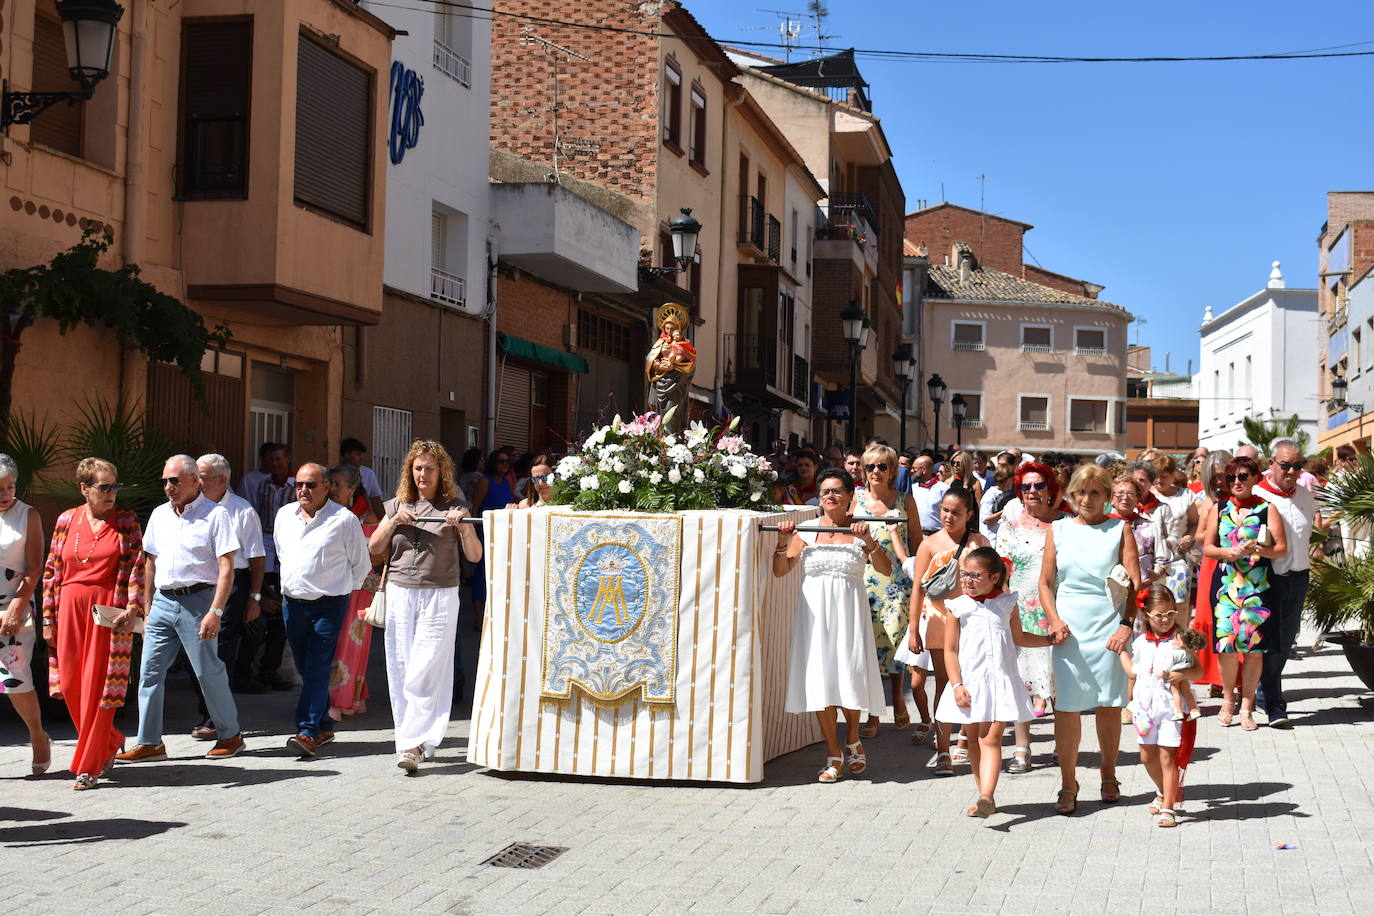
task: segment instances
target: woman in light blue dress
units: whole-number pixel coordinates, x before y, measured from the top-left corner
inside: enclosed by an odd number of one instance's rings
[[[1081,735],[1081,713],[1094,712],[1101,758],[1101,800],[1111,804],[1120,800],[1120,784],[1114,774],[1121,731],[1120,709],[1129,701],[1127,679],[1118,657],[1131,638],[1137,607],[1129,598],[1125,610],[1118,610],[1108,593],[1106,581],[1114,566],[1121,564],[1133,580],[1132,596],[1139,588],[1139,561],[1135,538],[1126,522],[1106,515],[1112,484],[1106,471],[1092,464],[1077,469],[1066,492],[1077,516],[1054,521],[1046,538],[1039,590],[1051,637],[1055,691],[1055,736],[1062,781],[1055,812],[1066,815],[1075,813],[1078,790],[1076,767]]]

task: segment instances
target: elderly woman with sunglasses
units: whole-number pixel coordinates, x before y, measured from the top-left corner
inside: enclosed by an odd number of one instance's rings
[[[873,536],[888,560],[889,572],[881,572],[872,561],[867,564],[864,580],[872,622],[879,670],[890,681],[895,728],[904,729],[911,723],[904,699],[903,675],[906,667],[894,656],[905,641],[912,581],[901,566],[914,553],[922,540],[918,524],[914,530],[903,522],[874,525]],[[862,454],[862,463],[865,485],[855,490],[850,509],[852,515],[905,519],[917,517],[915,503],[909,492],[902,494],[895,489],[898,455],[887,445],[873,445]],[[870,710],[870,717],[860,732],[863,738],[877,737],[879,720],[877,710]],[[915,696],[926,734],[930,729],[930,716],[923,692]]]
[[[1217,561],[1214,607],[1214,648],[1217,653],[1223,684],[1233,684],[1239,668],[1241,689],[1240,718],[1243,729],[1250,732],[1259,728],[1252,715],[1265,652],[1279,650],[1278,617],[1269,610],[1270,560],[1286,556],[1287,546],[1283,519],[1277,508],[1252,492],[1260,480],[1259,464],[1252,458],[1240,455],[1225,465],[1223,498],[1208,516],[1203,539],[1203,553]],[[1232,726],[1236,709],[1229,696],[1218,719],[1223,726]]]
[[[850,511],[853,488],[849,475],[842,469],[825,469],[816,479],[822,516],[799,530],[793,522],[781,522],[771,563],[774,577],[785,577],[800,561],[803,573],[800,599],[796,606],[789,661],[785,710],[790,713],[815,712],[827,747],[827,765],[817,773],[818,782],[834,783],[846,769],[856,776],[866,771],[867,762],[859,731],[860,714],[883,708],[884,700],[863,579],[867,562],[884,575],[892,573],[889,556],[879,546],[866,523],[852,523]],[[844,714],[846,733],[843,752],[837,732],[837,713]],[[836,528],[840,531],[807,531],[808,527]]]

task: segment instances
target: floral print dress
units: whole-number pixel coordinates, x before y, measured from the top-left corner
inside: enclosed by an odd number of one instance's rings
[[[1263,653],[1278,641],[1268,621],[1275,620],[1267,607],[1270,584],[1270,560],[1248,555],[1234,562],[1218,561],[1215,580],[1218,588],[1214,605],[1215,649],[1217,653]],[[1244,540],[1257,540],[1268,515],[1269,503],[1253,497],[1246,501],[1228,500],[1222,507],[1218,521],[1219,546],[1231,548],[1240,546]]]
[[[871,526],[871,532],[880,549],[887,553],[892,565],[892,573],[889,577],[879,574],[870,563],[865,567],[864,584],[868,597],[880,674],[886,676],[905,672],[905,666],[894,657],[897,647],[903,645],[907,635],[909,616],[909,605],[914,584],[903,570],[893,545],[894,537],[905,539],[907,535],[907,524],[896,525],[876,524]],[[855,491],[863,514],[876,515],[871,509],[867,489],[860,488]],[[900,506],[888,508],[884,516],[898,516],[902,514]]]
[[[1045,540],[1050,525],[1042,525],[1028,513],[1021,513],[1009,521],[1004,520],[998,531],[997,550],[1013,562],[1010,589],[1017,597],[1022,629],[1027,634],[1048,635],[1048,620],[1040,602],[1039,585]],[[1018,647],[1017,667],[1032,696],[1049,699],[1053,697],[1051,649]]]

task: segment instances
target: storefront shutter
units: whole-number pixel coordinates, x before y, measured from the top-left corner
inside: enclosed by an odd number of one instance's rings
[[[506,361],[501,369],[498,411],[496,427],[496,446],[513,446],[518,452],[529,448],[530,430],[531,381],[529,369]]]
[[[370,74],[304,35],[299,37],[294,191],[297,202],[317,208],[365,229],[368,221],[370,154]]]

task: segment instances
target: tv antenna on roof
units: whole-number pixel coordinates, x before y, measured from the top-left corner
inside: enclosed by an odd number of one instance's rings
[[[772,14],[780,17],[776,26],[763,26],[745,27],[742,31],[761,31],[770,30],[775,28],[779,36],[779,42],[782,46],[785,60],[789,61],[793,49],[799,45],[803,27],[802,22],[803,14],[793,12],[771,9],[761,9],[757,11]]]
[[[551,154],[553,169],[552,178],[555,183],[561,183],[560,161],[570,152],[581,152],[599,148],[599,142],[589,139],[563,139],[561,131],[560,113],[568,109],[614,104],[614,102],[596,103],[578,106],[563,104],[560,99],[560,75],[559,64],[562,59],[590,62],[593,58],[538,36],[532,26],[524,29],[524,42],[528,45],[536,45],[542,48],[549,62],[550,104],[545,110],[550,116],[553,137]],[[537,114],[536,109],[522,110],[522,114]]]

